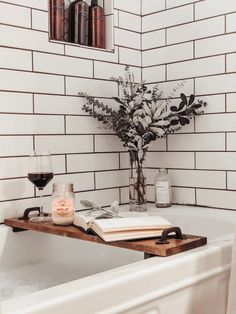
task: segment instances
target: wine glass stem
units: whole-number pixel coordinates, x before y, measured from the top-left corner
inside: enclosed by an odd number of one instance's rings
[[[43,206],[43,189],[39,189],[40,203],[40,217],[44,217]]]

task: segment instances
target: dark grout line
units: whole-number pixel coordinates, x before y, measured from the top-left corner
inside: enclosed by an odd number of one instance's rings
[[[192,4],[194,3],[192,3],[188,3],[180,5],[178,5],[171,7],[168,8],[167,4],[167,0],[165,0],[165,9],[157,11],[154,11],[154,12],[142,15],[142,17],[145,17],[156,14],[163,12],[164,12],[176,9],[183,7],[188,6]],[[201,2],[206,0],[200,0],[195,2],[193,2],[196,3]]]
[[[112,134],[88,133],[86,134],[25,134],[27,135],[21,134],[13,135],[15,134],[1,135],[2,136],[29,136],[33,137],[33,142],[39,138],[46,136],[54,137],[63,135],[66,136],[91,136],[93,140],[93,152],[69,153],[54,154],[53,156],[65,156],[65,171],[68,175],[73,173],[68,173],[67,164],[67,156],[71,155],[90,154],[118,154],[119,158],[119,168],[120,168],[121,164],[120,158],[121,154],[128,154],[125,152],[116,151],[102,152],[96,152],[95,141],[97,137],[106,136],[115,136]],[[41,74],[64,76],[64,84],[66,84],[66,77],[73,77],[91,80],[98,80],[106,82],[111,80],[99,78],[94,78],[94,65],[96,62],[100,62],[112,64],[117,64],[117,62],[115,62],[89,58],[84,58],[67,55],[64,57],[89,60],[93,63],[93,77],[85,77],[61,74],[41,72],[34,72]],[[167,73],[168,65],[208,58],[214,57],[220,55],[225,55],[225,67],[226,65],[226,60],[228,53],[199,57],[195,58],[195,41],[201,40],[203,38],[199,38],[187,42],[192,42],[193,46],[193,59],[189,59],[171,62],[167,64],[165,63],[160,65],[165,66],[165,81],[159,83],[166,83],[175,81],[179,81],[179,79],[167,80]],[[197,153],[207,153],[211,154],[218,153],[226,153],[226,151],[208,151],[203,150],[193,151],[169,151],[168,153],[182,153],[186,152],[194,155],[194,169],[188,168],[185,170],[194,171],[213,171],[226,172],[225,168],[221,170],[209,169],[197,169],[196,159]],[[118,51],[118,65],[120,62],[120,48],[124,48],[130,50],[141,51],[141,66],[132,66],[141,70],[141,74],[143,77],[143,69],[148,67],[159,66],[159,64],[146,67],[143,64],[143,52],[155,49],[157,48],[142,50],[142,36],[140,36],[140,49],[117,45]],[[85,171],[81,173],[88,173],[92,172],[94,176],[94,190],[82,191],[80,192],[92,192],[101,190],[102,191],[112,189],[118,189],[120,201],[121,199],[121,191],[123,187],[114,187],[110,188],[96,189],[96,173],[102,172],[119,171],[127,170],[125,169],[107,169],[109,170],[89,171]],[[76,95],[66,95],[66,85],[64,85],[65,93],[63,94],[35,93],[20,91],[12,91],[17,93],[33,94],[33,107],[34,108],[35,95],[62,96],[71,97],[80,97]],[[193,135],[202,134],[225,134],[225,150],[227,149],[227,134],[236,133],[236,130],[232,131],[198,132]],[[222,189],[207,188],[185,187],[180,186],[179,188],[194,189],[195,195],[195,203],[197,203],[197,190],[204,189],[217,191]],[[88,115],[69,114],[65,113],[55,114],[64,117],[64,126],[66,132],[66,118],[71,116],[88,117]],[[190,77],[185,79],[193,80],[194,91],[195,93],[195,79],[198,78],[222,75],[222,73],[216,74]],[[176,26],[171,26],[166,28],[165,29],[165,46],[157,47],[159,48],[175,46],[183,43],[175,43],[167,46],[167,30]],[[66,43],[61,43],[63,46],[63,54],[57,53],[49,53],[48,54],[62,56],[66,54]],[[142,21],[143,23],[143,18],[141,18],[141,32],[137,32],[125,29],[121,29],[132,33],[142,34],[143,28]],[[167,0],[165,0],[165,6],[166,10],[171,10],[177,8],[186,6],[191,4],[187,4],[173,8],[167,8]],[[35,115],[48,115],[46,116],[56,115],[53,113],[35,113]],[[188,134],[192,136],[192,132],[187,133],[176,133],[169,136],[179,136],[182,134]],[[221,115],[226,113],[211,112],[205,115],[215,115],[213,114]],[[195,6],[199,1],[193,4],[193,15],[195,19]],[[176,170],[183,171],[185,168],[170,168],[170,170]],[[166,153],[165,151],[150,151],[150,153]],[[31,49],[21,49],[12,47],[13,49],[17,49],[29,51],[33,51]],[[118,10],[118,16],[120,12],[131,13],[122,10]],[[168,136],[166,142],[166,150],[168,150]],[[209,38],[214,38],[222,35],[222,34],[214,36],[210,36]],[[236,154],[236,151],[230,151],[226,154],[232,153]],[[215,93],[208,96],[217,95],[223,93]],[[9,113],[12,114],[19,115],[24,113]],[[141,11],[139,17],[142,15],[142,5],[140,9]],[[101,98],[110,99],[110,97],[96,97]],[[32,65],[33,63],[33,52],[32,53]],[[229,92],[228,94],[232,94],[236,92]],[[2,158],[12,158],[7,156]],[[38,51],[46,54],[47,52]],[[205,19],[210,20],[211,17]],[[224,72],[228,72],[226,68]],[[19,158],[23,156],[15,156]],[[33,113],[36,112],[33,108]],[[188,24],[190,23],[186,23],[182,25]],[[208,39],[205,36],[204,39]],[[86,49],[89,47],[83,47]],[[15,68],[14,71],[18,71]],[[10,92],[8,89],[6,92]],[[202,95],[207,97],[208,95]],[[194,132],[195,130],[195,124],[194,126]],[[229,171],[235,171],[234,169]],[[64,173],[60,174],[64,176]],[[32,113],[27,113],[31,115]],[[32,28],[32,21],[31,26]]]
[[[190,81],[190,80],[194,81],[196,79],[209,78],[218,76],[236,74],[236,72],[231,72],[225,73],[223,70],[223,72],[212,74],[208,74],[191,77],[186,77],[170,79],[167,81],[163,81],[149,82],[145,84],[147,85],[160,84],[164,83],[168,83],[182,81]],[[217,92],[214,94],[212,95],[222,94],[222,92]],[[232,93],[234,92],[230,92],[228,93]]]
[[[129,14],[134,15],[138,17],[140,17],[140,15],[136,13],[128,11],[115,7],[114,8],[115,10]]]
[[[114,25],[114,29],[117,29],[129,32],[134,33],[140,35],[142,35],[142,32],[141,31],[137,31],[125,28],[120,27],[120,17],[119,19],[119,27],[115,26]]]
[[[142,52],[145,52],[158,49],[169,47],[180,45],[182,45],[188,43],[192,43],[190,42],[195,41],[197,44],[200,41],[204,40],[217,38],[219,37],[223,37],[231,35],[235,35],[235,32],[230,32],[226,33],[221,33],[214,35],[203,37],[194,38],[184,41],[182,41],[174,43],[158,46],[155,47],[142,50]]]
[[[222,14],[219,15],[213,16],[212,16],[205,18],[196,20],[190,19],[189,20],[189,21],[171,25],[159,28],[151,29],[143,32],[143,34],[149,33],[155,31],[157,31],[165,29],[169,30],[170,29],[186,25],[191,24],[195,24],[202,21],[207,20],[214,19],[220,16],[222,16]]]
[[[29,6],[18,4],[14,4],[16,3],[9,2],[5,0],[1,0],[2,3],[10,5],[17,7],[28,8],[26,9],[31,9],[44,12],[48,12],[48,10],[46,10],[42,9]]]

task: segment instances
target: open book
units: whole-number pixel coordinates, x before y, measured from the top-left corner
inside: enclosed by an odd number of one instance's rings
[[[122,240],[127,240],[143,238],[150,238],[155,237],[161,235],[163,230],[172,226],[172,224],[164,218],[160,216],[150,216],[128,217],[122,218],[100,219],[95,219],[92,217],[79,214],[75,214],[74,225],[78,227],[86,232],[91,232],[96,234],[102,238],[106,242]]]

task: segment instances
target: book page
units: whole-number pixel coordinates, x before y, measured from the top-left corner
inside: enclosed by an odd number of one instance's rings
[[[170,227],[172,224],[164,218],[160,216],[149,216],[147,217],[132,217],[120,218],[106,219],[102,219],[96,220],[93,222],[91,227],[93,228],[93,225],[97,225],[96,226],[102,233],[119,231],[126,230],[153,230],[164,229]]]
[[[82,227],[86,232],[90,227],[90,224],[92,224],[92,222],[94,219],[93,217],[89,216],[76,214],[74,218],[74,220],[73,224],[76,226]]]
[[[121,231],[105,232],[101,232],[101,231],[95,224],[93,228],[93,229],[97,235],[99,235],[103,240],[108,242],[113,241],[127,240],[138,239],[152,238],[153,237],[161,236],[162,232],[162,228],[161,230],[146,229],[148,230],[142,229],[144,230],[127,230]]]

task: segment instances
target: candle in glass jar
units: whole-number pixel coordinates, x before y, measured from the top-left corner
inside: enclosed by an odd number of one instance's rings
[[[53,185],[52,202],[52,219],[53,223],[60,225],[68,225],[73,223],[75,211],[75,199],[74,195],[73,184],[61,183],[54,183]]]

